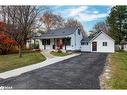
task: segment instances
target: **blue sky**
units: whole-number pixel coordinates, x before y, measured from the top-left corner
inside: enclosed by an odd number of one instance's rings
[[[110,12],[112,6],[92,6],[94,5],[88,6],[77,6],[71,5],[73,6],[65,6],[67,5],[63,6],[58,6],[58,5],[56,6],[49,6],[49,8],[53,13],[58,14],[59,14],[66,19],[69,18],[73,18],[79,20],[83,25],[86,32],[87,30],[87,32],[91,30],[92,30],[93,26],[98,22],[103,21],[105,21],[106,18]]]

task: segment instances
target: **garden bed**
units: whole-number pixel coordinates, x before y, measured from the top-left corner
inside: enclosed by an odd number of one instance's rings
[[[70,54],[71,53],[68,53],[60,51],[52,51],[49,53],[55,56],[66,56]]]

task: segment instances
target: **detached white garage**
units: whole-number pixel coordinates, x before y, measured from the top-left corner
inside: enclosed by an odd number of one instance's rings
[[[101,32],[97,32],[93,35],[90,37],[90,36],[87,38],[83,38],[81,42],[81,51],[86,52],[101,52],[114,53],[115,49],[115,42],[112,38],[102,31]]]

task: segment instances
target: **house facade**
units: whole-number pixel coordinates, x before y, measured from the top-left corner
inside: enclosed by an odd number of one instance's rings
[[[85,34],[85,37],[78,27],[66,27],[64,28],[48,31],[50,32],[46,33],[45,33],[39,36],[35,36],[34,35],[33,40],[34,38],[33,43],[35,43],[35,40],[39,45],[39,49],[44,50],[49,50],[51,51],[57,49],[68,51],[71,50],[69,51],[74,51],[91,52],[104,52],[113,53],[115,51],[115,47],[114,43],[115,43],[113,39],[105,33],[101,31],[100,32],[96,32],[94,35],[90,36],[86,36]]]
[[[77,27],[72,27],[74,28],[70,27],[65,27],[67,28],[63,28],[55,30],[50,31],[47,33],[41,34],[43,35],[36,37],[34,37],[32,38],[39,42],[39,48],[42,50],[51,50],[55,49],[66,50],[70,50],[75,51],[73,50],[77,51],[81,50],[81,45],[80,41],[82,40],[82,34],[79,28]]]

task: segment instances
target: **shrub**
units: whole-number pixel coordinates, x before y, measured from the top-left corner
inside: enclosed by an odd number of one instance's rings
[[[62,53],[62,51],[60,50],[56,51],[59,53]]]
[[[32,44],[31,45],[32,49],[39,49],[39,44],[34,44],[36,45]]]

